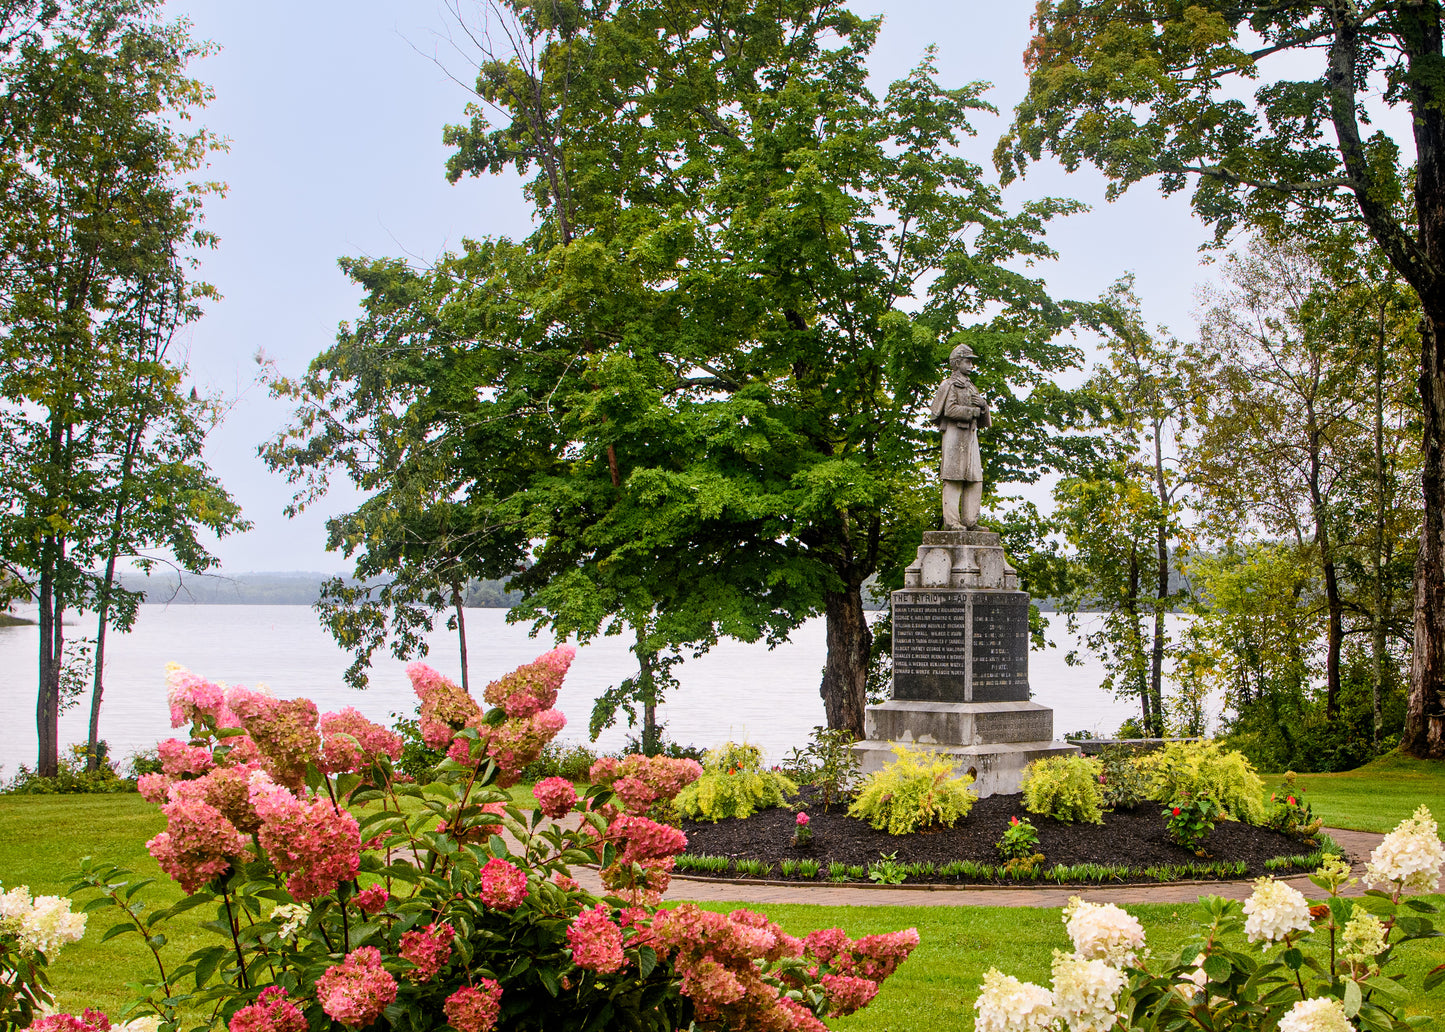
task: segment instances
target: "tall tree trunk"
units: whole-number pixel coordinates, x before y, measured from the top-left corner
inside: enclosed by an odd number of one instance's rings
[[[452,582],[454,611],[457,622],[457,628],[461,674],[461,688],[470,695],[469,684],[468,657],[463,599],[460,579],[453,578]]]
[[[1326,683],[1326,718],[1331,721],[1338,719],[1341,682],[1341,660],[1343,608],[1332,544],[1321,486],[1321,434],[1317,426],[1313,408],[1307,404],[1307,439],[1309,470],[1308,482],[1314,529],[1314,541],[1318,550],[1324,586],[1327,614]]]
[[[63,557],[64,542],[49,536],[42,547],[42,564],[39,589],[39,643],[37,708],[36,712],[38,747],[36,771],[41,778],[57,776],[59,750],[58,731],[60,667],[63,657],[64,634],[63,627],[64,606],[57,593],[56,574]]]
[[[1374,468],[1376,488],[1374,536],[1372,555],[1373,588],[1372,593],[1372,753],[1379,754],[1383,731],[1383,715],[1382,708],[1386,654],[1386,621],[1384,571],[1385,525],[1389,494],[1384,459],[1384,366],[1386,335],[1385,322],[1385,307],[1381,303],[1376,341],[1374,377]]]
[[[1131,652],[1130,665],[1134,672],[1133,678],[1141,706],[1141,723],[1147,735],[1159,736],[1156,728],[1157,714],[1153,707],[1144,660],[1143,637],[1140,627],[1141,620],[1138,603],[1141,584],[1141,569],[1136,548],[1131,548],[1128,569],[1128,593],[1123,607],[1129,623],[1127,643]]]
[[[1421,371],[1419,385],[1423,406],[1423,458],[1421,475],[1424,503],[1420,545],[1415,568],[1414,642],[1407,713],[1401,737],[1401,751],[1419,758],[1445,759],[1445,345],[1440,336],[1445,330],[1445,284],[1437,297],[1422,297],[1425,310],[1421,336]],[[1421,212],[1422,235],[1433,236],[1445,243],[1445,212]],[[1431,235],[1424,232],[1427,214],[1440,221]]]
[[[135,460],[144,426],[144,413],[136,415],[128,433],[122,463],[118,495],[107,546],[107,560],[98,604],[96,643],[87,747],[87,771],[98,771],[102,760],[99,750],[99,720],[104,688],[104,663],[109,614],[118,553],[128,507]]]
[[[1165,607],[1169,594],[1169,558],[1168,521],[1169,493],[1164,471],[1162,455],[1162,420],[1154,419],[1153,426],[1155,486],[1160,506],[1156,537],[1157,580],[1150,673],[1150,697],[1155,716],[1154,734],[1160,737],[1164,735],[1162,696],[1162,670],[1165,648]]]
[[[646,636],[642,627],[636,627],[635,632],[635,642],[634,651],[638,661],[637,696],[643,704],[643,720],[641,732],[641,747],[643,755],[654,756],[660,751],[660,732],[656,722],[656,712],[655,651],[645,648]]]
[[[824,703],[827,726],[831,729],[847,729],[860,741],[864,736],[864,712],[866,705],[866,681],[871,645],[871,634],[862,605],[860,584],[850,584],[846,590],[825,593],[827,656],[820,692]]]

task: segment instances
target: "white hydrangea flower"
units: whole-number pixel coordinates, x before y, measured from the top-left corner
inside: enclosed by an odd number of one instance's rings
[[[1311,926],[1307,901],[1300,892],[1285,884],[1266,877],[1256,879],[1254,892],[1244,905],[1243,910],[1247,916],[1245,930],[1249,941],[1276,942],[1295,931],[1308,931]]]
[[[1138,920],[1113,904],[1096,904],[1083,901],[1077,897],[1071,897],[1063,915],[1063,920],[1079,957],[1091,960],[1098,959],[1117,967],[1132,965],[1144,944],[1144,929]]]
[[[311,909],[309,905],[301,904],[280,904],[273,909],[271,916],[272,920],[280,923],[278,930],[278,936],[283,939],[289,940],[295,937],[301,928],[305,926],[311,914]]]
[[[21,918],[20,938],[22,943],[48,957],[64,945],[78,941],[83,937],[87,916],[70,912],[70,899],[56,896],[36,896],[29,913]]]
[[[1353,1027],[1345,1015],[1342,1002],[1333,998],[1320,997],[1296,1002],[1291,1011],[1280,1019],[1278,1027],[1279,1032],[1354,1032]]]
[[[1035,984],[1022,982],[991,967],[985,974],[981,991],[975,1003],[976,1013],[975,1032],[1047,1032],[1054,1019],[1053,995],[1049,990]]]
[[[1127,981],[1123,973],[1101,960],[1088,960],[1056,950],[1052,964],[1054,1005],[1056,1013],[1072,1032],[1106,1032],[1117,1023],[1116,1005],[1118,996]]]
[[[1353,909],[1349,920],[1344,927],[1341,937],[1341,958],[1353,964],[1363,964],[1369,962],[1385,950],[1386,934],[1383,924],[1374,915],[1357,905]]]
[[[1427,806],[1421,805],[1411,818],[1404,819],[1371,853],[1364,880],[1367,886],[1383,890],[1400,889],[1417,892],[1433,892],[1439,886],[1440,868],[1445,861],[1445,849],[1438,835],[1438,827]]]

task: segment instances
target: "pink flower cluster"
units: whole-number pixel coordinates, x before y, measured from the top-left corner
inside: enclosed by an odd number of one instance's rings
[[[293,897],[302,903],[331,892],[340,883],[354,878],[359,867],[360,855],[359,827],[355,817],[323,798],[305,801],[274,782],[264,772],[254,772],[250,782],[250,800],[261,821],[257,837],[279,872],[289,875],[287,886]]]
[[[527,873],[508,861],[493,857],[480,870],[478,895],[488,906],[503,910],[512,910],[519,906],[527,896]]]
[[[161,808],[167,819],[167,829],[147,842],[147,849],[160,866],[190,894],[230,870],[232,860],[248,855],[247,841],[218,809],[192,792],[182,796],[175,796]]]
[[[354,901],[360,910],[369,915],[374,915],[381,912],[385,907],[390,897],[389,893],[383,885],[378,884],[359,891],[354,897]]]
[[[703,773],[702,767],[694,760],[630,754],[620,759],[605,757],[595,762],[589,770],[589,780],[613,789],[628,811],[641,814],[658,799],[669,800]]]
[[[230,703],[250,738],[261,754],[263,765],[276,781],[296,791],[304,788],[307,764],[317,760],[318,714],[315,704],[308,699],[281,700],[257,693],[249,693]]]
[[[485,701],[504,710],[508,717],[525,718],[541,711],[552,709],[555,704],[559,690],[576,652],[572,645],[562,645],[507,674],[487,686],[483,694]]]
[[[157,749],[164,774],[174,778],[185,774],[202,775],[215,766],[210,749],[171,738],[159,743]]]
[[[237,1011],[229,1021],[229,1032],[306,1032],[308,1026],[305,1017],[297,1006],[289,1001],[287,990],[279,986],[270,986],[262,991],[256,1002]]]
[[[590,910],[582,910],[572,922],[566,933],[575,963],[580,967],[602,974],[613,974],[625,965],[622,929],[611,920],[607,906],[600,903]]]
[[[560,819],[572,811],[578,799],[575,787],[570,780],[560,777],[550,777],[537,782],[533,789],[533,793],[543,814],[554,820]]]
[[[416,662],[409,665],[406,670],[420,703],[419,727],[428,748],[439,749],[449,746],[456,732],[475,723],[481,715],[479,707],[468,693],[426,664]]]
[[[167,665],[168,698],[173,729],[190,724],[209,723],[216,727],[235,726],[236,722],[227,705],[226,689],[194,674],[177,664],[173,663]]]
[[[916,929],[907,929],[896,932],[866,936],[852,942],[840,929],[830,929],[811,933],[803,939],[806,951],[841,975],[857,975],[879,983],[892,974],[918,944],[919,938]]]
[[[497,786],[505,788],[518,782],[521,769],[534,760],[545,746],[565,725],[565,717],[555,709],[533,707],[548,698],[555,699],[555,686],[544,691],[536,686],[558,684],[571,658],[563,648],[519,669],[517,675],[529,670],[534,672],[512,683],[505,678],[489,687],[487,692],[503,692],[498,698],[531,700],[514,706],[519,715],[510,715],[498,725],[486,725],[479,707],[466,692],[423,663],[412,663],[407,670],[421,703],[419,721],[424,740],[431,748],[447,748],[449,757],[460,763],[474,763],[468,739],[455,737],[460,730],[470,727],[478,730],[484,753],[498,764]],[[556,657],[565,655],[565,663]]]
[[[603,884],[631,902],[657,904],[668,886],[676,855],[686,849],[686,836],[681,830],[640,816],[625,814],[613,818],[605,838],[619,846],[615,861],[600,872]],[[641,868],[640,876],[634,864]]]
[[[451,956],[454,931],[450,925],[434,922],[422,931],[409,931],[402,934],[397,954],[417,967],[406,976],[413,982],[420,983],[428,981],[436,975]]]
[[[443,1012],[449,1024],[459,1032],[489,1032],[494,1027],[499,1015],[502,990],[497,982],[488,978],[478,978],[478,986],[464,986],[455,991],[444,1003]]]
[[[317,996],[324,1012],[330,1017],[353,1029],[365,1027],[378,1019],[389,1004],[395,1000],[398,988],[395,979],[383,968],[380,951],[375,947],[362,947],[349,953],[341,964],[329,967],[316,982]]]
[[[361,772],[366,770],[377,756],[385,755],[395,760],[400,757],[404,743],[400,736],[369,720],[353,707],[345,707],[339,712],[323,714],[320,719],[320,731],[322,738],[320,769],[327,773]]]
[[[48,1015],[37,1019],[29,1025],[29,1029],[39,1032],[105,1032],[112,1027],[110,1020],[106,1014],[97,1010],[85,1008],[81,1018],[67,1013]]]

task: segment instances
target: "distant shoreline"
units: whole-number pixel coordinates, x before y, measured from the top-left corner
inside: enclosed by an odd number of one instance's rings
[[[8,613],[0,613],[0,627],[20,626],[36,624],[34,620],[16,616]]]

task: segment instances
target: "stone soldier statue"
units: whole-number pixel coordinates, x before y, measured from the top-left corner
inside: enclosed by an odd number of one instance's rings
[[[945,529],[976,529],[980,510],[983,478],[976,430],[990,426],[988,403],[968,378],[974,367],[975,352],[965,344],[960,344],[950,354],[951,375],[940,384],[932,401],[931,412],[942,433],[942,506]]]

